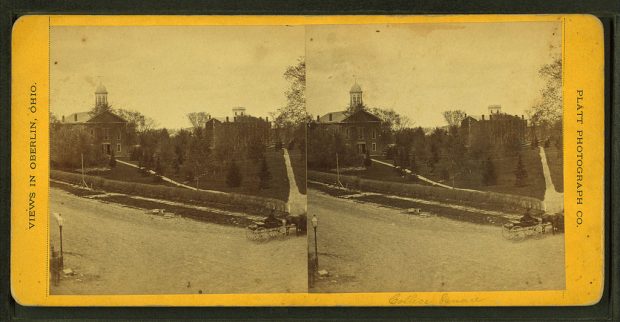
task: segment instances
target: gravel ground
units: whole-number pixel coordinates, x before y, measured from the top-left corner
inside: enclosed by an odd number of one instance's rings
[[[293,236],[264,243],[257,243],[246,240],[245,229],[196,221],[178,216],[168,219],[158,215],[147,214],[144,210],[125,207],[117,204],[79,197],[53,187],[50,191],[51,211],[61,213],[65,221],[63,229],[64,268],[71,268],[76,275],[63,276],[59,284],[50,286],[50,294],[141,294],[252,293],[307,292],[306,238]],[[51,245],[59,250],[59,234],[55,220],[52,215],[50,229]]]
[[[560,290],[565,288],[564,249],[564,234],[546,235],[539,239],[530,238],[520,242],[513,242],[502,238],[501,227],[451,220],[434,214],[427,218],[406,214],[397,209],[382,207],[375,204],[333,197],[310,188],[308,198],[308,215],[317,215],[319,222],[318,230],[319,268],[329,271],[329,276],[317,280],[310,292],[379,292],[402,291],[489,291],[512,290]],[[314,254],[314,238],[312,232],[308,233],[310,253]]]

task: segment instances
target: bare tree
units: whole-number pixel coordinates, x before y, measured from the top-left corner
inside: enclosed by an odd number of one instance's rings
[[[461,123],[466,116],[467,116],[465,112],[461,110],[447,110],[442,113],[444,117],[444,118],[450,127],[459,127]]]
[[[207,113],[203,112],[192,112],[187,114],[187,116],[189,120],[194,128],[203,127],[208,120],[209,119],[209,115]]]

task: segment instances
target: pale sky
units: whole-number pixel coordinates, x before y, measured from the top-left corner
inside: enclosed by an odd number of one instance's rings
[[[59,116],[90,110],[95,102],[94,92],[100,78],[108,92],[108,101],[113,107],[137,110],[156,120],[159,126],[171,128],[190,127],[186,113],[203,111],[215,116],[232,116],[231,109],[236,106],[246,107],[249,114],[264,117],[286,103],[284,92],[290,86],[282,76],[287,66],[296,64],[299,57],[304,55],[304,28],[287,26],[205,27],[174,26],[157,27],[51,27],[51,111]]]
[[[446,124],[441,114],[443,110],[461,109],[471,115],[488,114],[488,105],[500,104],[505,113],[521,115],[540,98],[540,92],[545,83],[538,75],[538,69],[561,55],[561,26],[559,22],[519,22],[513,23],[408,24],[404,25],[335,25],[306,27],[307,91],[307,111],[315,117],[333,111],[343,110],[349,103],[349,91],[356,78],[364,93],[364,102],[367,106],[389,108],[407,116],[418,126],[427,127],[442,126]]]

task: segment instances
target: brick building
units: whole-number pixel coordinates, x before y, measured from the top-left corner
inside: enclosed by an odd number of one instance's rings
[[[117,115],[108,109],[107,92],[106,88],[101,84],[96,88],[95,95],[95,104],[96,110],[102,110],[97,115],[90,112],[85,112],[73,113],[67,116],[62,115],[59,126],[70,126],[78,128],[89,134],[92,139],[92,144],[100,147],[102,152],[106,155],[113,154],[118,157],[124,157],[128,156],[131,144],[130,139],[135,136],[133,134],[134,129],[128,126],[128,121]]]
[[[516,142],[521,144],[525,144],[527,140],[528,125],[523,115],[519,116],[502,113],[500,105],[490,105],[488,115],[473,116],[468,115],[462,120],[460,130],[466,139],[468,146],[477,138],[486,138],[491,145],[500,146],[510,143]]]
[[[363,91],[356,82],[352,87],[349,93],[350,97],[350,108],[345,111],[330,112],[322,116],[317,116],[317,125],[323,127],[341,135],[346,144],[355,148],[359,154],[364,154],[367,152],[371,155],[378,155],[382,154],[384,148],[381,143],[380,137],[381,133],[380,128],[382,122],[380,118],[366,110],[363,103]]]

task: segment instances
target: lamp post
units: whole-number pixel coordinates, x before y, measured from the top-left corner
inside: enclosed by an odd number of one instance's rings
[[[317,272],[318,270],[319,265],[318,260],[318,252],[317,233],[318,220],[315,214],[314,214],[311,220],[314,232],[315,250],[315,265]]]
[[[62,217],[60,213],[54,213],[55,216],[59,227],[60,239],[60,268],[61,270],[64,266],[63,253],[63,243],[62,230],[64,222],[64,220]]]

